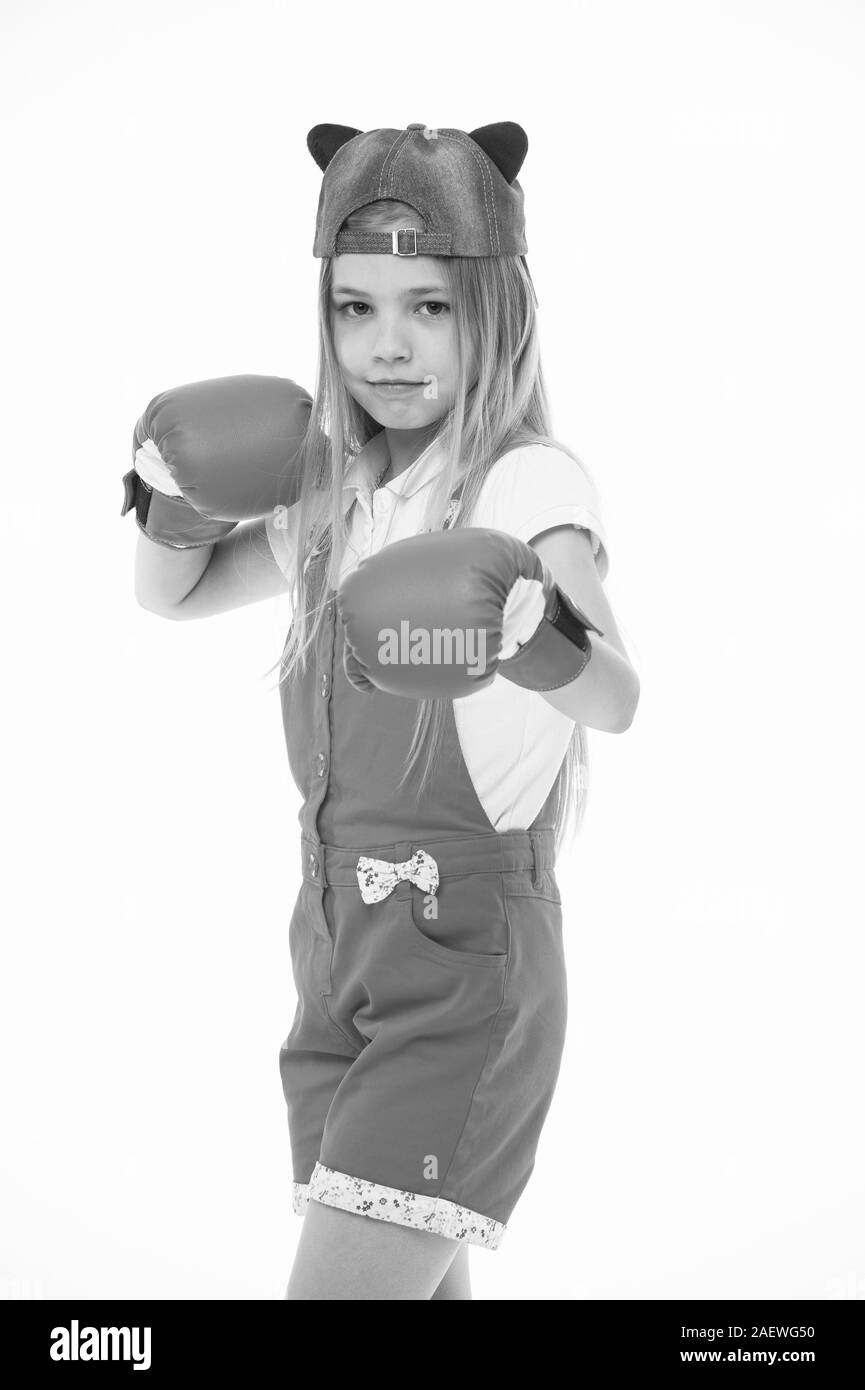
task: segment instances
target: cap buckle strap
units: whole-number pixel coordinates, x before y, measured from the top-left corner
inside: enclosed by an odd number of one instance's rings
[[[403,256],[415,256],[418,254],[417,249],[417,230],[414,228],[402,228],[392,231],[392,250],[393,254]],[[412,239],[412,249],[408,250],[403,250],[399,248],[404,244],[399,240],[410,236]]]

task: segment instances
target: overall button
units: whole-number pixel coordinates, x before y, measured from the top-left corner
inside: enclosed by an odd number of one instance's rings
[[[327,768],[327,755],[323,752],[318,752],[316,759],[316,776],[323,776]]]
[[[320,689],[320,693],[322,697],[326,697],[329,689],[329,678],[327,673],[323,673],[321,678]]]
[[[319,867],[317,858],[314,853],[310,852],[308,855],[308,869],[313,878],[317,878],[319,873]]]

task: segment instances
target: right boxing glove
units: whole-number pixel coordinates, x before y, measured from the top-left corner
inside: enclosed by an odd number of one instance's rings
[[[299,452],[310,421],[311,396],[292,380],[272,376],[242,375],[203,381],[171,389],[153,398],[135,427],[133,442],[134,467],[123,477],[125,496],[121,516],[134,507],[138,526],[153,541],[180,550],[214,543],[233,530],[239,521],[262,517],[278,506],[289,507],[297,501],[300,489]]]

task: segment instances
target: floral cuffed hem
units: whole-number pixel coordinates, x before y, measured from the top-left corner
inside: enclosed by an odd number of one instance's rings
[[[310,1199],[345,1210],[493,1249],[498,1248],[506,1231],[506,1224],[485,1216],[444,1198],[436,1198],[390,1187],[340,1172],[317,1163],[308,1183],[292,1182],[293,1211],[298,1215],[304,1215]]]

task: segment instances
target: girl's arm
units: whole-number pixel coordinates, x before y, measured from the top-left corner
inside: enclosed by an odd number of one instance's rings
[[[558,585],[604,634],[603,638],[591,633],[592,657],[577,678],[556,690],[540,692],[551,706],[582,725],[613,733],[625,732],[631,724],[639,699],[640,686],[639,677],[630,662],[599,578],[588,533],[571,525],[554,527],[534,538],[531,544],[552,573]]]
[[[140,531],[135,564],[135,595],[139,604],[149,611],[173,620],[204,618],[288,592],[286,580],[275,560],[267,538],[264,519],[239,525],[228,535],[214,544],[187,549],[174,549],[151,540]]]

